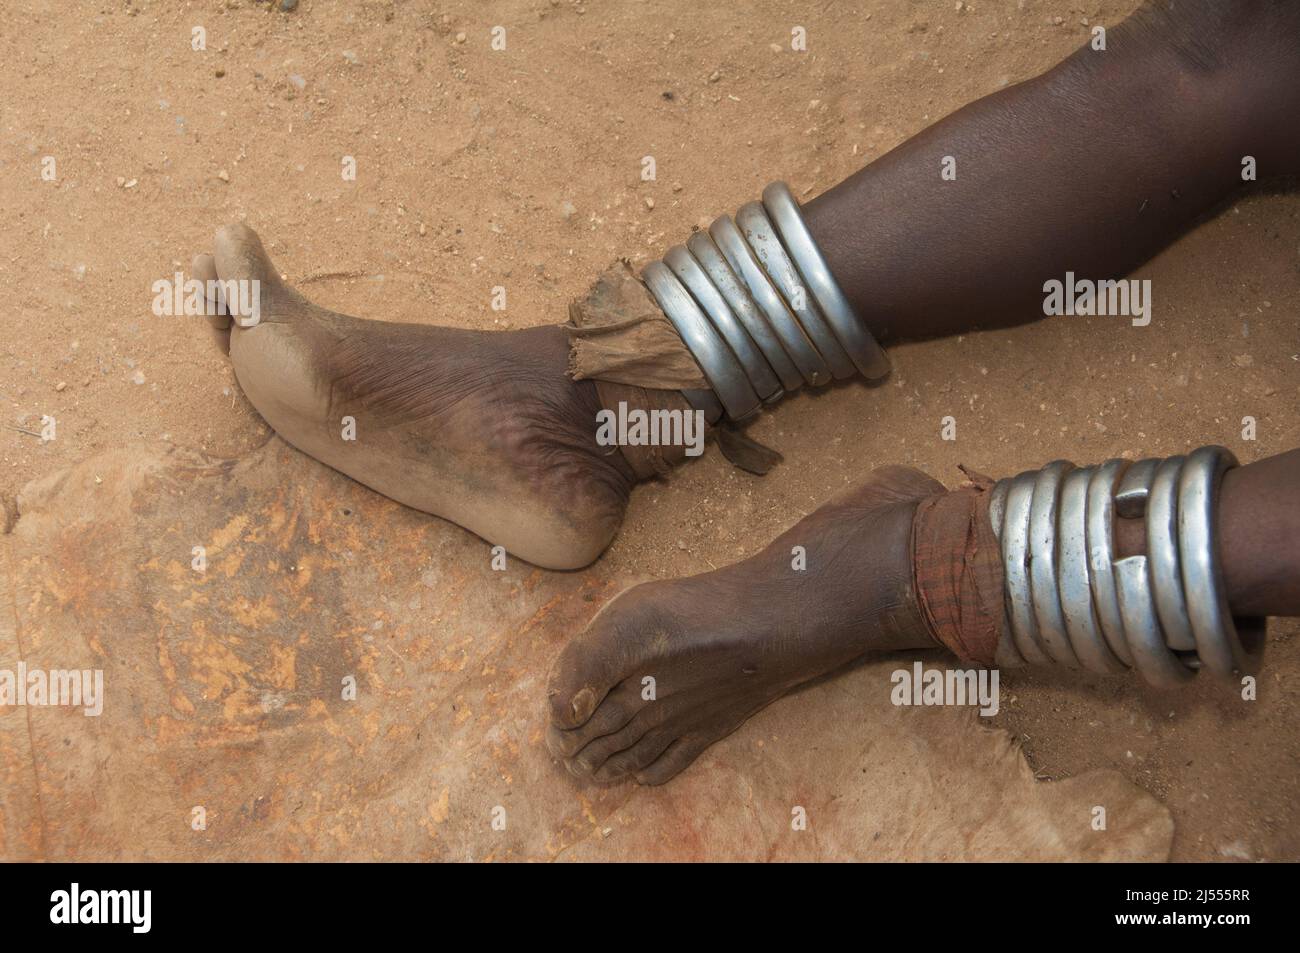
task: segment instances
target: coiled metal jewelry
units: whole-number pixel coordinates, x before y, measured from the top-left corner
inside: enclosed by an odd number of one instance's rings
[[[1222,676],[1251,670],[1263,646],[1263,620],[1232,620],[1217,551],[1215,512],[1222,476],[1238,462],[1226,448],[1208,445],[1183,456],[1138,461],[1110,460],[1098,466],[1078,468],[1068,461],[1054,461],[1041,469],[998,481],[991,491],[989,516],[1000,543],[1005,579],[1006,612],[1004,626],[1012,636],[1007,650],[1029,664],[1060,664],[1100,673],[1117,673],[1133,668],[1151,685],[1165,689],[1191,680],[1201,667]],[[1114,537],[1115,516],[1144,520],[1147,553],[1118,558]]]
[[[882,378],[889,370],[889,360],[840,289],[804,221],[798,204],[786,184],[777,182],[764,189],[762,202],[747,203],[733,217],[723,216],[644,268],[641,277],[697,362],[729,418],[740,421],[805,384],[817,386],[860,373],[870,379]]]

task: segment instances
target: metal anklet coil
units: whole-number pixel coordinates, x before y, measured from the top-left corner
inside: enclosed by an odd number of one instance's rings
[[[1112,459],[1098,466],[1078,468],[1064,460],[996,482],[991,492],[989,516],[1000,543],[1005,579],[1006,621],[1015,655],[1028,664],[1058,664],[1099,673],[1119,673],[1133,668],[1151,685],[1165,689],[1190,681],[1201,668],[1224,677],[1253,670],[1263,645],[1263,619],[1235,620],[1231,617],[1217,546],[1215,517],[1222,476],[1238,462],[1224,447],[1206,446],[1184,456],[1135,461]],[[1114,537],[1115,517],[1145,520],[1146,554],[1117,558]]]
[[[785,183],[777,182],[764,189],[761,202],[747,203],[732,218],[724,215],[643,269],[642,279],[696,360],[729,418],[739,422],[805,384],[816,386],[860,374],[876,380],[889,372],[888,358],[843,294],[805,223],[799,206]]]

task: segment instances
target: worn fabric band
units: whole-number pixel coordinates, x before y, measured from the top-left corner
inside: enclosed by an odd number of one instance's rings
[[[922,616],[936,641],[964,660],[988,668],[998,663],[998,645],[1003,623],[1003,572],[999,545],[988,516],[988,482],[981,479],[977,483],[925,499],[917,506],[912,523],[912,552],[914,581]]]
[[[625,260],[618,260],[608,267],[582,297],[570,303],[568,331],[571,346],[568,373],[573,380],[594,380],[603,407],[616,412],[619,401],[647,410],[699,407],[705,410],[708,424],[721,424],[717,432],[719,448],[731,464],[761,476],[783,459],[779,453],[753,440],[721,418],[721,410],[702,372],[667,317]],[[622,447],[623,456],[640,479],[664,474],[683,457],[675,448]]]
[[[709,385],[698,365],[673,327],[626,260],[619,260],[605,270],[583,297],[571,302],[567,329],[571,344],[569,375],[576,380],[590,379],[664,390],[707,390]]]

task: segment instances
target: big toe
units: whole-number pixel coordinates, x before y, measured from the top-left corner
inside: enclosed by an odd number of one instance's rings
[[[236,287],[226,291],[228,308],[242,327],[256,324],[263,315],[274,316],[287,313],[275,303],[293,293],[281,281],[279,272],[269,257],[257,233],[244,223],[233,223],[218,229],[215,238],[214,258],[216,269],[223,283],[236,282]],[[240,308],[234,300],[236,292],[239,296]]]
[[[567,644],[553,665],[548,682],[548,696],[552,726],[560,732],[570,732],[586,725],[609,694],[635,669],[640,654],[636,648],[640,641],[641,627],[631,594],[641,587],[635,587],[622,593],[596,615],[583,633]]]
[[[242,223],[231,223],[220,228],[215,235],[215,255],[218,271],[223,279],[239,278],[256,279],[266,281],[279,280],[279,275],[266,252],[258,235],[252,228]]]

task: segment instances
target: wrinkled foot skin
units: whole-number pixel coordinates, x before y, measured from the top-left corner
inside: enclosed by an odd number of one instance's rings
[[[548,689],[551,724],[547,736],[549,749],[577,776],[607,783],[631,776],[642,784],[661,784],[682,771],[710,745],[727,735],[760,709],[799,686],[876,652],[934,646],[916,606],[911,568],[911,523],[917,501],[944,490],[941,484],[911,468],[889,467],[875,471],[866,483],[818,509],[754,557],[716,571],[688,578],[642,584],[615,598],[561,654],[553,668]],[[806,570],[795,570],[792,549],[798,545],[806,551]]]
[[[611,541],[622,519],[634,477],[618,451],[596,444],[596,416],[600,407],[594,384],[567,378],[568,336],[559,325],[508,332],[482,332],[354,318],[314,306],[282,281],[256,234],[244,225],[229,225],[216,233],[215,254],[196,257],[191,270],[200,281],[256,280],[260,287],[260,322],[246,326],[209,300],[210,320],[219,347],[229,354],[241,389],[268,424],[290,444],[394,500],[455,522],[522,559],[545,568],[572,569],[591,563]],[[354,440],[345,439],[344,417],[354,418]]]

